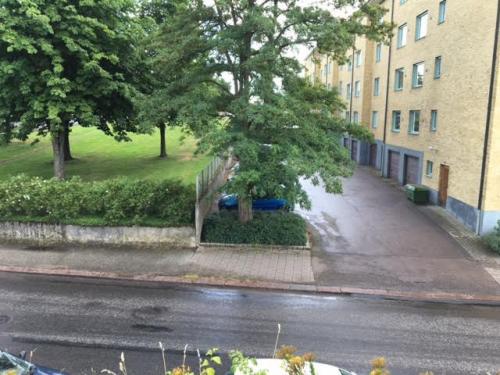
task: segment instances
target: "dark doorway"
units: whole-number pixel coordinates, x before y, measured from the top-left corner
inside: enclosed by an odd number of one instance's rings
[[[442,164],[440,165],[439,186],[439,205],[443,207],[446,207],[447,200],[448,196],[448,192],[449,172],[449,166]]]
[[[419,159],[416,157],[410,156],[406,156],[405,159],[405,167],[404,184],[417,184],[418,182],[419,170]]]

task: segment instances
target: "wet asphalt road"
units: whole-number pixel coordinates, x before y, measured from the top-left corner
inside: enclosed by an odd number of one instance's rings
[[[437,374],[477,374],[500,369],[500,307],[433,304],[278,293],[239,290],[160,286],[152,284],[109,282],[88,279],[60,278],[0,273],[0,346],[13,352],[36,349],[34,359],[42,364],[64,369],[71,374],[92,374],[91,370],[116,369],[120,351],[125,352],[129,374],[159,374],[162,365],[157,342],[162,341],[167,348],[169,364],[177,364],[181,359],[180,352],[185,344],[190,344],[190,355],[197,348],[204,350],[217,346],[223,353],[236,348],[255,356],[271,356],[278,322],[282,325],[281,343],[294,345],[305,351],[315,351],[320,361],[333,364],[367,375],[370,359],[381,354],[389,359],[393,375],[416,375],[423,369],[431,369]],[[190,362],[195,363],[195,358],[190,356]]]

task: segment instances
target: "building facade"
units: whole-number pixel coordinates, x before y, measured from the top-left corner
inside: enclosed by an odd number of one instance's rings
[[[388,45],[361,38],[357,40],[349,56],[349,62],[342,66],[332,64],[330,85],[337,88],[347,103],[345,117],[371,129],[375,139],[374,144],[365,144],[355,139],[347,139],[342,142],[350,149],[351,157],[359,163],[378,169],[384,177],[391,178],[403,185],[409,183],[422,184],[430,188],[432,202],[446,208],[471,229],[480,234],[490,232],[500,218],[500,103],[496,103],[500,95],[498,55],[500,0],[378,0],[388,10],[385,20],[395,24],[394,35]],[[305,71],[312,81],[321,82],[320,75],[325,69],[326,57],[313,52],[307,60],[316,71]]]

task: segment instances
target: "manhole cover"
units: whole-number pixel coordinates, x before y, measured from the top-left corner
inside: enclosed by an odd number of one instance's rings
[[[0,315],[0,324],[4,324],[10,321],[10,317],[6,315]]]

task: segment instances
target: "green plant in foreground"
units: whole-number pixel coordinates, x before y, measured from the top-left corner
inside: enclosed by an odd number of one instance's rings
[[[484,236],[484,240],[491,250],[499,254],[500,254],[500,220],[493,232]]]

